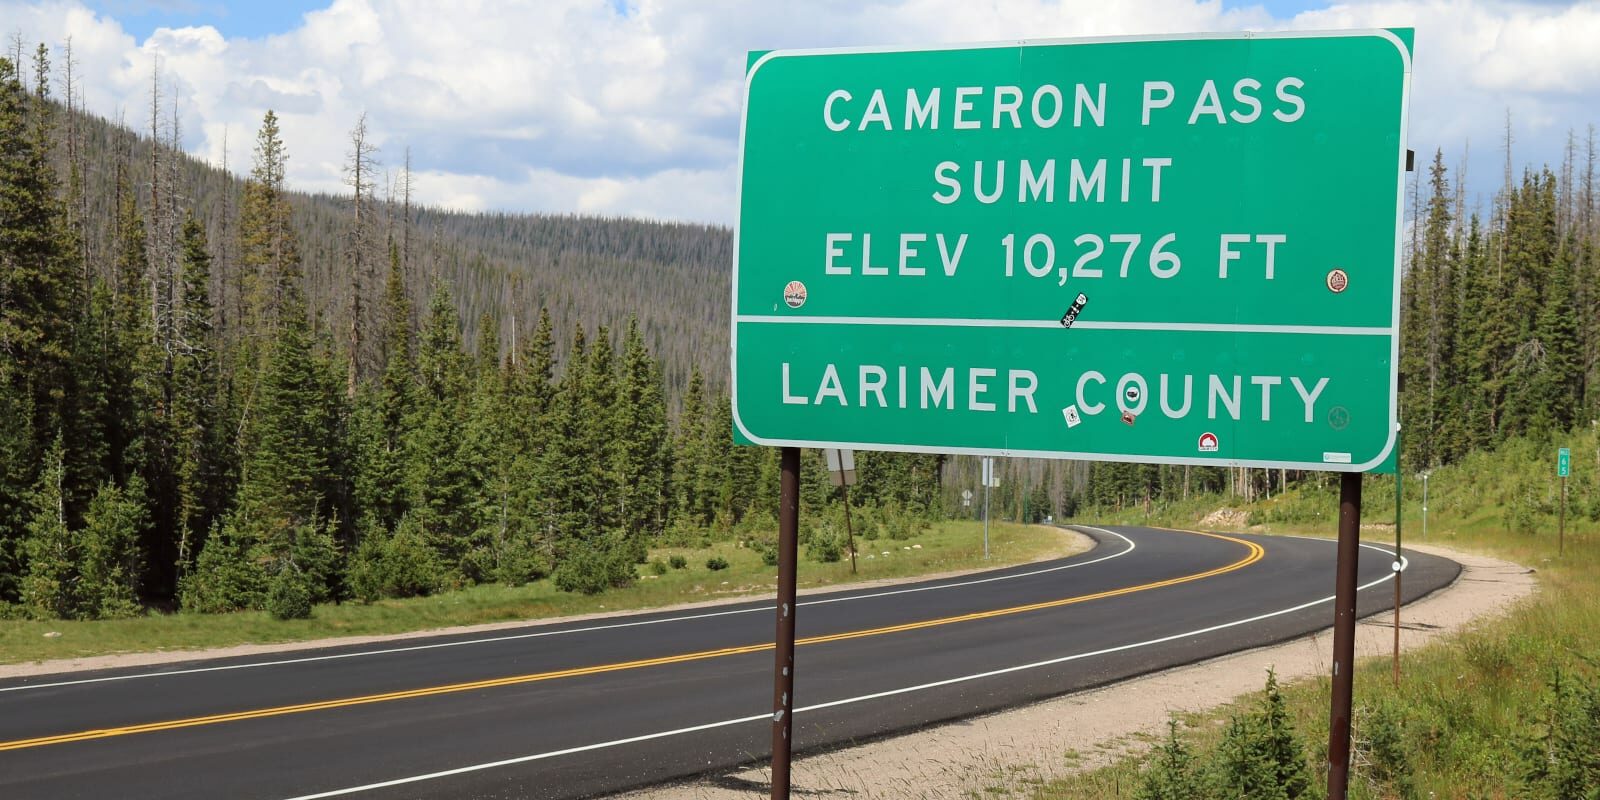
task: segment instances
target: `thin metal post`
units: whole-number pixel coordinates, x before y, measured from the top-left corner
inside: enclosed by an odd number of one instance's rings
[[[990,556],[989,539],[990,528],[989,515],[989,482],[986,478],[984,488],[984,500],[983,509],[984,531],[984,560],[988,561]]]
[[[1403,489],[1402,470],[1397,456],[1395,478],[1396,502],[1395,533],[1395,546],[1393,566],[1394,576],[1393,672],[1393,683],[1398,688],[1400,681],[1400,646],[1401,602],[1402,598],[1401,585],[1403,560],[1402,555]],[[1399,448],[1398,437],[1395,448]]]
[[[1362,477],[1361,473],[1341,473],[1335,597],[1335,614],[1328,763],[1328,800],[1346,800],[1349,774],[1353,680],[1353,669]]]
[[[1422,512],[1422,537],[1425,541],[1427,537],[1428,487],[1428,483],[1429,473],[1425,470],[1422,475],[1423,485]]]
[[[1565,517],[1567,502],[1567,479],[1564,475],[1561,479],[1561,505],[1559,517],[1560,521],[1558,531],[1558,556],[1564,556],[1564,539]]]
[[[843,495],[844,513],[847,530],[848,544],[850,549],[852,568],[852,574],[856,574],[857,570],[857,566],[856,549],[854,545],[853,534],[853,530],[850,513],[850,503],[848,493],[848,485],[841,487]]]
[[[778,589],[773,708],[771,794],[772,800],[786,800],[790,797],[795,624],[800,452],[798,447],[782,447],[780,480]]]

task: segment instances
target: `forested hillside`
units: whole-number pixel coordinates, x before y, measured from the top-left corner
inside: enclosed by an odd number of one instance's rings
[[[409,203],[407,154],[376,152],[362,130],[362,174],[347,163],[348,196],[309,195],[284,187],[305,273],[305,288],[314,326],[346,324],[356,293],[366,310],[374,309],[381,295],[386,243],[398,246],[412,304],[422,308],[435,282],[451,285],[467,341],[475,343],[478,321],[486,312],[498,316],[505,351],[532,332],[537,319],[524,310],[547,307],[558,330],[570,330],[576,323],[639,317],[647,343],[660,355],[674,403],[697,366],[715,387],[725,386],[730,231],[708,226],[574,216],[475,214],[442,211]],[[193,159],[170,145],[181,136],[156,95],[140,116],[153,116],[159,123],[141,133],[83,112],[62,110],[55,125],[50,158],[62,190],[77,195],[67,212],[82,239],[84,259],[101,279],[111,280],[108,256],[116,247],[116,185],[119,178],[156,236],[151,243],[168,247],[178,228],[174,216],[191,210],[215,246],[214,295],[223,321],[240,319],[245,301],[237,245],[237,219],[246,183],[227,169],[251,164],[253,141],[238,142],[233,163],[214,166]],[[356,180],[360,180],[363,209],[354,204]],[[369,311],[361,320],[369,326],[374,320]],[[171,256],[159,245],[157,259]],[[352,131],[352,153],[359,133]]]
[[[361,123],[351,133],[347,197],[296,196],[285,183],[286,151],[276,117],[269,111],[252,143],[246,180],[182,156],[179,133],[152,92],[148,138],[76,112],[70,73],[61,82],[65,103],[55,102],[46,48],[40,46],[30,77],[0,59],[0,613],[69,618],[119,617],[155,607],[215,612],[262,607],[284,617],[304,616],[316,602],[422,594],[489,580],[515,584],[549,577],[564,590],[594,592],[633,581],[648,545],[720,535],[769,519],[776,505],[777,458],[771,449],[733,448],[724,390],[727,231],[692,226],[566,217],[467,216],[412,207],[403,169],[392,192]],[[864,459],[858,502],[923,516],[937,507],[938,458],[888,455]],[[831,493],[818,463],[807,460],[805,500],[820,507]]]

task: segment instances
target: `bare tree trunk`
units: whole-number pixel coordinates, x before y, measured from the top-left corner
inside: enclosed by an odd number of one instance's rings
[[[347,397],[354,399],[359,380],[369,372],[370,360],[367,356],[362,335],[365,325],[364,293],[371,284],[369,280],[371,239],[370,232],[371,220],[370,201],[375,149],[370,143],[366,126],[366,114],[362,113],[351,133],[351,146],[345,167],[347,184],[351,186],[353,195],[353,221],[346,240],[345,257],[350,283],[349,317],[347,335],[348,348]]]

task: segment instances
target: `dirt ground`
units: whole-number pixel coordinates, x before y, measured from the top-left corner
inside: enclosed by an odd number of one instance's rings
[[[798,760],[793,765],[793,794],[798,797],[900,800],[940,800],[977,797],[1008,797],[1006,786],[1023,790],[1034,782],[1104,765],[1127,752],[1144,749],[1146,740],[1163,732],[1170,714],[1208,710],[1260,689],[1269,666],[1286,682],[1330,672],[1332,628],[1283,644],[1244,652],[1009,711]],[[1402,609],[1401,649],[1418,648],[1474,622],[1501,614],[1537,589],[1532,571],[1517,564],[1436,547],[1418,546],[1411,548],[1452,558],[1464,566],[1456,583]],[[765,767],[621,795],[626,800],[752,800],[769,796]],[[1393,645],[1392,615],[1382,613],[1357,625],[1357,657],[1388,655]]]

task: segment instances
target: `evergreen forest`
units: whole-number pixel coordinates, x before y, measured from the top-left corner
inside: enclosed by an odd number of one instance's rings
[[[653,543],[691,541],[774,518],[778,475],[776,451],[733,447],[725,375],[728,231],[695,226],[598,219],[448,214],[410,204],[408,168],[390,180],[360,121],[350,135],[347,197],[306,196],[285,186],[286,149],[274,113],[261,120],[244,181],[187,158],[153,81],[148,136],[93,118],[76,107],[72,76],[52,79],[49,50],[40,45],[27,74],[14,59],[0,60],[0,529],[0,609],[7,615],[77,619],[127,616],[161,608],[208,612],[263,608],[283,617],[304,616],[314,603],[418,595],[489,581],[514,585],[549,577],[562,590],[591,593],[628,584]],[[855,502],[924,517],[937,505],[937,458],[886,455],[866,459]],[[809,459],[806,501],[821,506],[831,490],[819,460]]]
[[[143,133],[83,112],[69,48],[59,70],[43,44],[30,58],[0,57],[0,616],[89,619],[178,610],[207,613],[264,608],[281,617],[305,616],[316,603],[422,595],[489,581],[513,585],[548,578],[565,591],[593,593],[632,583],[649,547],[776,527],[777,451],[733,445],[727,389],[729,230],[708,226],[568,216],[454,213],[412,204],[409,155],[378,153],[361,117],[350,132],[342,195],[307,195],[286,185],[287,151],[276,115],[268,111],[249,145],[244,177],[185,156],[182,133],[154,75]],[[1403,287],[1401,390],[1405,470],[1445,464],[1513,437],[1550,435],[1600,419],[1600,230],[1594,193],[1594,131],[1572,139],[1562,167],[1513,173],[1508,152],[1504,187],[1488,210],[1469,207],[1441,152],[1418,174]],[[1248,497],[1328,475],[1261,470],[1016,460],[1005,466],[994,513],[1025,521],[1224,492]],[[976,485],[977,459],[863,452],[851,506],[906,520],[969,514],[958,494]],[[816,452],[803,458],[802,503],[813,510],[841,502]]]

